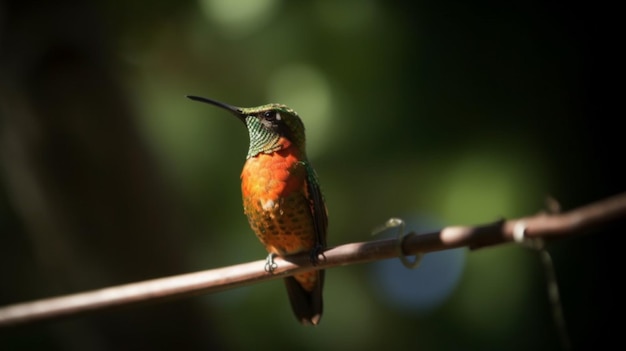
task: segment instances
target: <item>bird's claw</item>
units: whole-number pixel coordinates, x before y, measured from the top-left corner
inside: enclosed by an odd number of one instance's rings
[[[264,268],[266,272],[271,273],[277,268],[277,264],[274,262],[274,258],[276,254],[272,253],[269,253],[266,259],[266,262]]]

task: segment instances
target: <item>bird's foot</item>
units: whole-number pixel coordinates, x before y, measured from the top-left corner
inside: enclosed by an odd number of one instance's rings
[[[277,268],[277,264],[274,261],[274,257],[277,255],[274,253],[269,253],[266,259],[266,262],[264,268],[266,272],[271,273]]]

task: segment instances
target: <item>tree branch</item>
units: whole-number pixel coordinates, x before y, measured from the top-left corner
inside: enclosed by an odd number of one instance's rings
[[[0,307],[0,327],[9,326],[76,315],[109,308],[215,292],[280,278],[300,272],[379,260],[408,255],[465,247],[474,249],[511,242],[521,238],[530,238],[556,239],[580,233],[626,216],[626,192],[561,214],[541,214],[517,219],[505,220],[473,227],[465,226],[447,227],[439,231],[421,234],[409,233],[400,240],[389,239],[346,244],[324,250],[323,257],[315,267],[311,265],[308,253],[286,258],[276,257],[277,268],[270,274],[263,269],[266,263],[262,260],[215,269],[134,283],[74,294]]]

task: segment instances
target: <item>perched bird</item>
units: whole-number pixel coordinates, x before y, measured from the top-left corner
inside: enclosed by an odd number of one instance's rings
[[[326,247],[327,219],[327,212],[315,172],[307,158],[305,147],[305,128],[298,114],[287,106],[280,104],[270,104],[248,108],[237,107],[213,100],[195,96],[187,96],[193,100],[204,102],[228,110],[244,123],[249,133],[249,148],[241,175],[244,212],[248,218],[250,226],[269,253],[265,269],[271,272],[275,267],[273,260],[274,255],[285,256],[309,251],[313,263],[317,262],[319,253]],[[316,325],[320,322],[323,308],[322,293],[324,278],[324,270],[317,270],[285,278],[287,291],[294,314],[301,323]]]

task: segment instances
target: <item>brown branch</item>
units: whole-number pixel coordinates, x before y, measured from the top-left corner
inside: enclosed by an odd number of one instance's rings
[[[448,227],[439,231],[421,234],[409,233],[403,239],[401,245],[397,239],[389,239],[347,244],[328,249],[323,253],[324,257],[315,268],[310,264],[308,253],[287,258],[276,258],[277,267],[271,275],[264,270],[265,261],[261,260],[227,267],[128,284],[86,292],[0,307],[0,327],[16,325],[68,316],[115,307],[162,300],[168,298],[177,298],[229,289],[252,284],[257,282],[280,278],[300,272],[392,258],[400,256],[400,249],[406,255],[444,250],[461,247],[480,248],[514,241],[516,230],[518,236],[521,229],[526,238],[540,238],[549,239],[570,236],[626,216],[626,192],[613,197],[560,214],[541,214],[513,220],[504,220],[489,224],[473,227]]]

